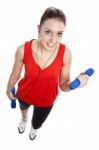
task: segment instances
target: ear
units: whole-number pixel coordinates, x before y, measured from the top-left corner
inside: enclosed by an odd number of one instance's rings
[[[38,27],[38,33],[40,33],[40,25],[38,25],[37,29]]]

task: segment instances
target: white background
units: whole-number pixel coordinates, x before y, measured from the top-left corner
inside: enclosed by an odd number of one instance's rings
[[[34,0],[0,0],[0,149],[11,149],[9,150],[18,149],[29,150],[33,149],[38,150],[42,149],[43,150],[59,149],[64,150],[99,150],[99,88],[98,84],[99,80],[99,71],[98,67],[99,61],[98,62],[99,53],[98,55],[99,47],[99,9],[98,0],[41,0],[32,1]],[[29,117],[27,126],[26,131],[23,135],[18,134],[17,129],[18,124],[20,120],[20,113],[17,102],[17,108],[13,110],[10,107],[10,102],[6,95],[6,87],[11,70],[13,65],[15,52],[17,47],[24,42],[33,38],[37,38],[37,26],[39,23],[40,18],[45,9],[50,6],[54,6],[59,8],[63,10],[67,17],[67,25],[66,30],[64,34],[63,41],[71,50],[73,59],[71,69],[71,79],[73,80],[80,72],[85,70],[90,67],[94,68],[95,72],[91,78],[87,86],[81,89],[77,89],[73,91],[68,93],[64,93],[60,92],[53,109],[50,115],[46,121],[43,126],[38,132],[38,136],[34,141],[30,141],[28,137],[32,112],[32,106],[29,112]]]

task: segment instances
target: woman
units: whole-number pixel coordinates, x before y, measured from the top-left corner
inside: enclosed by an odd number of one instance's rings
[[[60,10],[56,8],[52,7],[46,9],[42,16],[40,21],[40,25],[38,27],[38,39],[31,40],[26,42],[20,46],[18,48],[16,52],[15,59],[15,61],[12,72],[9,79],[7,87],[7,94],[10,100],[11,99],[15,99],[11,92],[12,87],[16,84],[20,77],[23,65],[24,65],[25,69],[25,73],[24,78],[19,81],[16,95],[18,99],[20,105],[20,109],[22,114],[22,118],[20,122],[18,127],[19,133],[23,133],[25,130],[26,125],[28,117],[28,110],[31,105],[35,106],[34,107],[33,116],[32,116],[30,133],[29,136],[32,141],[36,136],[37,134],[37,129],[39,129],[46,119],[50,112],[52,108],[58,94],[58,84],[60,88],[63,92],[70,91],[69,85],[70,81],[70,73],[71,57],[71,53],[69,49],[63,44],[61,42],[63,34],[65,29],[66,23],[66,18],[64,13]],[[82,87],[86,85],[88,81],[88,79],[87,75],[81,74],[78,77],[81,83],[80,87]]]

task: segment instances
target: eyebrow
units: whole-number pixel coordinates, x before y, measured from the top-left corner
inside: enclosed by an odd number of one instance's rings
[[[53,31],[49,28],[45,28],[48,30]],[[63,31],[57,31],[60,32],[65,32]]]

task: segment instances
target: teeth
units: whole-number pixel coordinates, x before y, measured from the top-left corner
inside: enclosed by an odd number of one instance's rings
[[[47,44],[51,47],[55,46],[52,44],[51,44]]]

